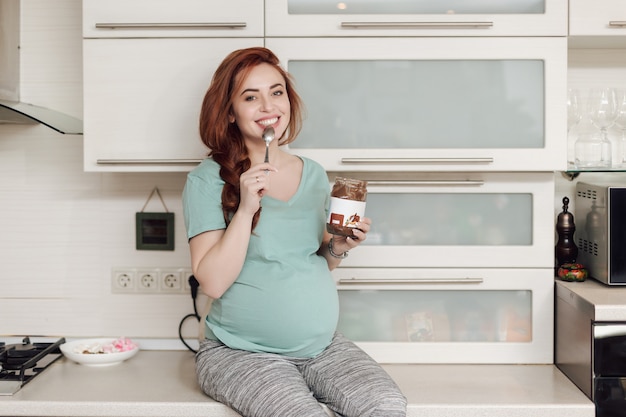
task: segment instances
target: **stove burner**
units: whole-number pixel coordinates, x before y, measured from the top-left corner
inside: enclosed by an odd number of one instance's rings
[[[61,344],[65,343],[65,339],[62,338],[53,343],[31,343],[30,338],[25,336],[21,344],[6,344],[0,341],[0,395],[11,395],[14,393],[54,362],[63,356],[59,348]]]
[[[4,361],[3,361],[5,369],[20,369],[21,366],[31,358],[37,355],[41,350],[40,344],[35,345],[31,344],[30,345],[30,341],[27,337],[22,345],[15,345],[13,348],[5,349],[6,357]]]

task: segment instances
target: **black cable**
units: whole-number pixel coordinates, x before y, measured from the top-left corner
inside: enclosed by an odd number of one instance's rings
[[[182,335],[182,329],[184,322],[188,319],[192,317],[196,318],[199,323],[201,318],[198,312],[196,301],[197,295],[198,293],[199,283],[194,275],[190,275],[188,280],[191,290],[191,294],[194,313],[191,313],[184,316],[179,325],[178,331],[179,337],[181,341],[188,349],[194,353],[198,352],[190,346],[184,339]]]

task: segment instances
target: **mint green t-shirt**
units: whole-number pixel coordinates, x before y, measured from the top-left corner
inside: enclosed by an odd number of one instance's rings
[[[325,259],[317,254],[324,232],[330,196],[330,187],[326,173],[318,163],[303,157],[303,176],[295,194],[287,203],[264,195],[261,201],[262,210],[259,221],[251,237],[244,265],[238,278],[222,296],[214,301],[206,321],[208,337],[217,338],[229,347],[256,352],[268,352],[297,357],[314,357],[330,344],[338,321],[338,298],[336,288]],[[224,182],[219,175],[219,165],[210,158],[189,173],[183,194],[183,206],[188,238],[207,231],[225,228],[221,204],[221,195]]]

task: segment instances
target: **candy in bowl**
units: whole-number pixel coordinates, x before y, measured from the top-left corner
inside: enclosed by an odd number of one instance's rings
[[[60,349],[66,357],[80,364],[90,366],[109,366],[118,364],[134,356],[139,350],[138,345],[130,339],[124,338],[97,338],[95,339],[85,339],[68,342],[61,345]]]

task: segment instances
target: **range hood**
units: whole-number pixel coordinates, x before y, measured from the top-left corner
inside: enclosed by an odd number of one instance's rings
[[[35,124],[42,124],[60,133],[67,134],[83,134],[83,121],[61,112],[33,104],[24,103],[19,100],[20,68],[20,57],[19,53],[20,37],[20,0],[0,0],[0,123]]]
[[[35,124],[42,124],[60,133],[67,134],[82,134],[83,126],[83,121],[63,113],[43,107],[17,101],[0,100],[0,123]]]

